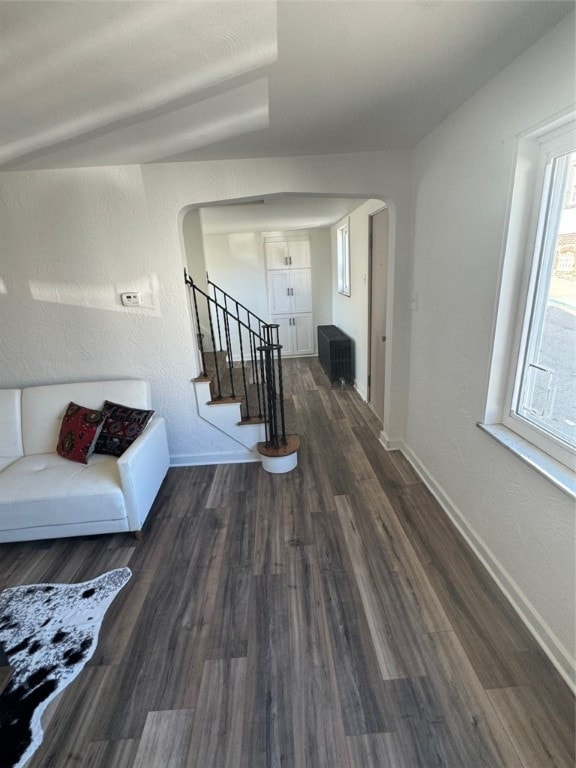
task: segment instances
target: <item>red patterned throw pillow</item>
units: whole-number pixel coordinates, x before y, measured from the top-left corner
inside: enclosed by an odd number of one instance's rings
[[[97,438],[104,424],[104,415],[102,411],[87,408],[71,402],[67,408],[61,426],[57,448],[57,453],[63,457],[81,463],[87,464],[90,456],[94,450]]]
[[[134,408],[111,402],[106,400],[103,408],[105,419],[103,428],[96,442],[95,452],[119,457],[123,454],[143,431],[152,417],[154,411]]]

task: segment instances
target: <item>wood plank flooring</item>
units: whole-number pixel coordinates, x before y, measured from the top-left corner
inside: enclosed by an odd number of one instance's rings
[[[574,768],[574,697],[400,453],[386,453],[378,443],[379,421],[353,391],[331,388],[316,359],[286,359],[286,390],[294,396],[302,441],[298,469],[286,475],[269,475],[257,464],[170,469],[140,541],[124,535],[0,545],[0,588],[26,583],[82,581],[127,564],[134,575],[107,613],[95,656],[79,678],[52,704],[45,716],[45,741],[27,768]]]

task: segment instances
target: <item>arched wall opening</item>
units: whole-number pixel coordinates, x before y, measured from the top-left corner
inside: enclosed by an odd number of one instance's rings
[[[385,307],[387,341],[383,374],[383,403],[373,403],[383,423],[383,435],[388,434],[391,406],[392,353],[394,336],[394,313],[396,242],[396,209],[394,203],[380,195],[308,193],[277,193],[253,197],[247,197],[190,204],[179,212],[179,232],[184,266],[200,287],[205,286],[206,272],[243,303],[250,301],[256,312],[268,320],[263,237],[299,232],[311,235],[313,254],[315,248],[323,267],[313,261],[315,290],[314,334],[317,325],[335,324],[354,339],[356,366],[355,387],[363,399],[370,401],[369,383],[374,374],[371,370],[370,333],[374,297],[380,298]],[[388,210],[389,224],[387,232],[387,264],[382,286],[371,286],[370,251],[372,216],[381,209]],[[350,297],[338,294],[336,270],[336,229],[345,219],[350,223],[350,252],[351,286]]]

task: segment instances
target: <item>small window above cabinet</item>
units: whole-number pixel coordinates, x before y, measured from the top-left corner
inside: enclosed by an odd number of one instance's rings
[[[283,240],[271,240],[267,239],[264,244],[265,246],[266,266],[267,270],[306,268],[310,268],[311,264],[310,255],[310,241],[307,239]]]

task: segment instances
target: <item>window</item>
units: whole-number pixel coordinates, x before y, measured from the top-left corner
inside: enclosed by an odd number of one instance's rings
[[[576,448],[576,276],[572,265],[562,252],[562,246],[572,241],[576,246],[576,220],[573,209],[568,208],[565,203],[569,198],[568,179],[576,164],[576,151],[553,156],[547,161],[539,215],[539,224],[533,260],[527,308],[524,319],[520,358],[515,379],[510,418],[523,420],[531,427],[541,431],[561,447]]]
[[[350,283],[350,265],[349,242],[349,223],[348,222],[337,228],[337,249],[338,271],[338,292],[347,296],[351,296]]]
[[[576,490],[573,473],[576,453],[576,193],[576,133],[572,125],[525,140],[520,144],[503,272],[485,422],[480,425],[549,476],[555,474],[559,485],[574,494]],[[500,428],[508,431],[503,440]]]

